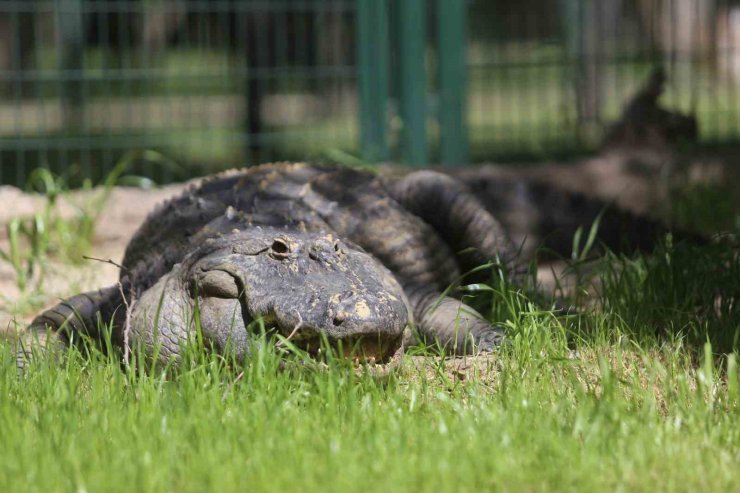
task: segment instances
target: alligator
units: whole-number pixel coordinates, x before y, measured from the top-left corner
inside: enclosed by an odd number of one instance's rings
[[[662,106],[659,101],[664,92],[668,77],[663,67],[658,66],[651,71],[645,83],[624,106],[620,119],[609,126],[603,139],[602,148],[606,149],[616,147],[656,147],[666,149],[674,149],[679,146],[698,142],[698,122],[695,115],[687,114]]]
[[[314,356],[328,343],[341,354],[367,361],[384,362],[412,344],[435,344],[454,355],[494,351],[504,339],[503,330],[450,293],[447,287],[459,281],[464,274],[485,263],[507,272],[516,282],[533,250],[524,253],[510,234],[518,223],[542,240],[560,228],[572,232],[578,224],[587,224],[604,211],[601,203],[546,191],[541,184],[481,178],[474,173],[455,175],[429,170],[386,174],[343,167],[310,165],[301,163],[275,163],[214,175],[160,206],[143,223],[126,248],[117,285],[71,297],[37,316],[25,331],[17,363],[23,368],[34,348],[65,347],[78,340],[102,340],[102,327],[111,322],[110,344],[124,353],[136,345],[151,359],[163,363],[180,361],[184,345],[197,334],[208,347],[241,358],[249,357],[255,329],[281,336]],[[612,246],[624,241],[619,229],[628,226],[639,240],[655,239],[664,229],[659,223],[616,210],[602,216],[606,243]]]

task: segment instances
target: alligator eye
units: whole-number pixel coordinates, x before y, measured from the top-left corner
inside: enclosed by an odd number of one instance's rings
[[[279,238],[275,238],[270,248],[270,253],[276,258],[282,259],[286,258],[290,252],[290,248],[288,244],[283,240]]]

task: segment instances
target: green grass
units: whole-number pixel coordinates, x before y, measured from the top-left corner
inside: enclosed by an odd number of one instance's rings
[[[458,367],[461,361],[412,357],[395,374],[382,378],[359,374],[340,361],[330,360],[324,371],[293,364],[282,370],[272,345],[257,352],[244,366],[195,350],[193,362],[176,371],[157,373],[122,370],[119,361],[95,353],[88,359],[74,350],[59,368],[41,360],[19,379],[8,345],[0,346],[0,491],[422,491],[555,490],[732,491],[740,479],[740,398],[737,347],[740,319],[737,250],[728,245],[701,248],[665,243],[650,257],[609,257],[594,269],[602,284],[597,290],[584,283],[579,292],[590,290],[591,307],[576,317],[561,317],[537,307],[502,281],[470,288],[490,298],[478,300],[491,318],[504,322],[511,344],[491,359],[467,359],[468,369]],[[725,301],[706,309],[719,292]]]

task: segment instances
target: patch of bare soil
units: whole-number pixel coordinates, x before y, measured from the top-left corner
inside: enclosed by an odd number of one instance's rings
[[[564,354],[565,359],[547,366],[550,380],[555,387],[561,386],[566,382],[579,384],[585,392],[598,396],[604,392],[603,384],[604,378],[601,372],[600,360],[604,360],[615,376],[616,390],[627,399],[632,399],[635,392],[643,391],[648,395],[652,394],[656,406],[663,414],[670,406],[671,373],[664,370],[677,362],[671,362],[666,354],[659,351],[643,352],[633,347],[595,348],[583,347],[578,350],[571,350]],[[405,357],[395,370],[406,379],[415,380],[424,378],[430,381],[444,381],[450,391],[458,383],[468,381],[476,381],[484,384],[494,391],[501,384],[502,362],[496,355],[483,354],[474,356],[455,357],[443,359],[420,356]],[[696,369],[690,369],[686,375],[686,383],[691,392],[696,391],[699,380]]]
[[[102,259],[111,259],[116,263],[121,261],[126,244],[147,215],[158,204],[181,191],[185,185],[174,185],[151,190],[121,187],[114,189],[100,214],[96,229],[90,256]],[[118,268],[111,264],[83,259],[81,265],[67,265],[52,257],[44,280],[41,301],[44,307],[52,306],[62,298],[74,294],[114,284],[118,278]],[[0,191],[0,248],[7,251],[8,243],[6,224],[15,217],[28,217],[43,209],[46,200],[43,196],[25,193],[15,187],[1,186]],[[17,286],[15,273],[9,263],[0,261],[0,331],[13,330],[16,326],[23,327],[35,314],[19,312],[17,301],[21,294]],[[58,204],[59,214],[63,217],[72,217],[76,212],[76,207],[90,202],[93,194],[99,194],[100,190],[73,192]]]

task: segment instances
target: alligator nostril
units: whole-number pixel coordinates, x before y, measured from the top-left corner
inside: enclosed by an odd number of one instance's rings
[[[344,321],[347,315],[343,312],[339,312],[337,313],[336,313],[333,319],[333,323],[336,327],[337,326],[341,325]]]

